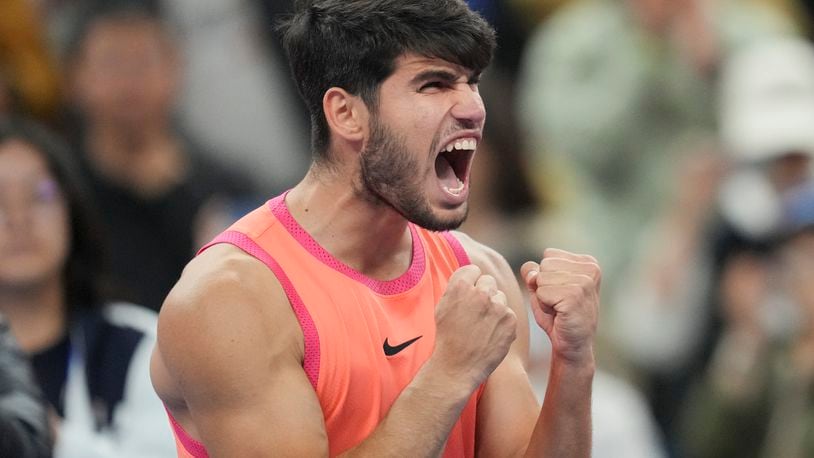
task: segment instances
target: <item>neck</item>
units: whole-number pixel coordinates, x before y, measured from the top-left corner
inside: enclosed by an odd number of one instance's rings
[[[409,268],[412,257],[412,241],[406,219],[388,205],[358,191],[360,186],[352,181],[354,174],[338,169],[327,170],[318,166],[312,166],[305,178],[285,197],[288,208],[295,220],[324,248],[335,257],[352,268],[369,277],[380,280],[390,280],[398,277]]]
[[[43,350],[52,345],[62,337],[66,331],[67,322],[62,283],[61,279],[54,279],[47,284],[25,289],[8,289],[0,287],[0,310],[6,318],[14,335],[23,351],[30,354]]]

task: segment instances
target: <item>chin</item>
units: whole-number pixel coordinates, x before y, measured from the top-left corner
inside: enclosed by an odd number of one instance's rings
[[[466,219],[468,212],[466,205],[453,210],[444,210],[430,214],[413,215],[413,217],[408,217],[409,220],[425,229],[438,232],[454,230],[460,227]]]

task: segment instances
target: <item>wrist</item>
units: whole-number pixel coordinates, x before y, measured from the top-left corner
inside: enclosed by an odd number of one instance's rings
[[[551,377],[560,376],[571,378],[578,378],[592,380],[596,370],[596,362],[592,346],[590,348],[578,355],[559,356],[555,354],[552,358],[551,367]]]
[[[455,399],[457,398],[464,399],[468,398],[481,382],[475,375],[468,374],[464,371],[456,371],[452,369],[435,355],[432,355],[422,367],[416,376],[416,380],[426,384],[438,390],[438,392]]]

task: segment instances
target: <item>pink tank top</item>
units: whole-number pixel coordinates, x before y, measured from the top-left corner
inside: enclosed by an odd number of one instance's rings
[[[407,386],[433,351],[435,339],[434,308],[444,292],[449,277],[459,267],[470,262],[458,241],[450,233],[435,233],[410,224],[413,250],[410,267],[403,275],[391,281],[379,281],[365,276],[339,261],[320,246],[290,215],[283,194],[245,216],[200,251],[218,243],[231,243],[261,261],[270,268],[283,287],[304,335],[305,353],[303,367],[316,392],[323,411],[331,456],[338,455],[360,443],[373,432],[403,389]],[[474,457],[477,402],[482,390],[481,386],[470,398],[449,436],[444,457]],[[170,415],[180,457],[208,457],[204,446],[190,437]]]

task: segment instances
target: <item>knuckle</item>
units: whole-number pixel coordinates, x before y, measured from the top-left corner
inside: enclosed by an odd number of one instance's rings
[[[588,274],[580,274],[578,278],[578,283],[584,291],[589,291],[595,288],[595,282],[593,276]]]
[[[592,278],[596,279],[600,277],[601,277],[601,269],[597,262],[590,262],[588,268],[589,274]]]
[[[502,304],[498,306],[501,320],[514,322],[517,318],[516,319],[516,314],[512,308],[506,305]]]
[[[480,303],[487,304],[491,302],[491,297],[487,291],[483,289],[479,288],[477,288],[474,293],[475,295],[475,299]]]
[[[487,288],[495,288],[496,286],[496,280],[490,275],[486,274],[481,276],[480,277],[477,282],[477,283],[480,287]]]
[[[515,313],[511,308],[507,308],[508,312],[506,316],[507,316],[507,320],[509,324],[513,328],[515,328],[517,323],[517,317]]]

